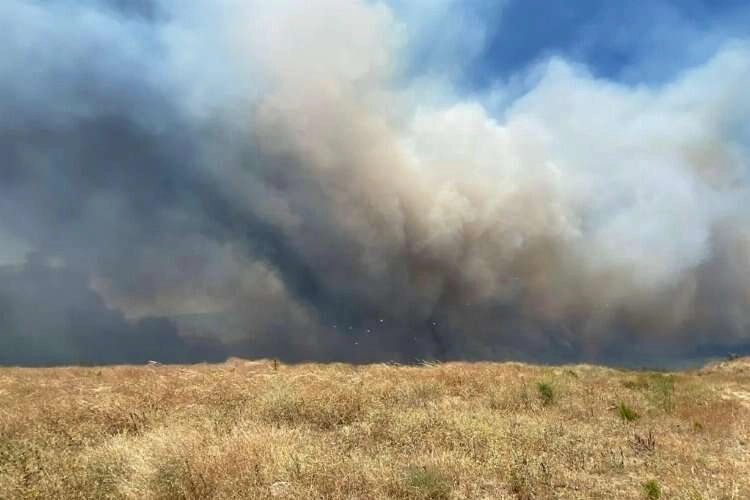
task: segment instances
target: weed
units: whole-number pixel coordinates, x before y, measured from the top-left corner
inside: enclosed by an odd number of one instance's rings
[[[452,489],[451,484],[447,477],[434,467],[419,466],[411,467],[407,470],[406,478],[409,489],[414,493],[417,498],[433,500],[441,500],[449,498]]]
[[[656,441],[652,431],[649,431],[647,435],[643,436],[635,433],[631,442],[631,446],[635,452],[651,452],[655,450],[656,445]]]
[[[85,477],[81,479],[84,481],[82,485],[91,496],[97,498],[115,498],[118,496],[117,485],[118,479],[124,472],[124,466],[121,462],[101,460],[90,464],[84,469]]]
[[[633,422],[639,419],[640,415],[634,410],[624,402],[620,402],[617,407],[618,414],[622,420],[629,422]]]
[[[555,395],[554,390],[551,384],[546,382],[537,382],[537,388],[538,394],[543,405],[546,406],[553,404],[555,400]]]
[[[517,404],[518,408],[526,410],[530,409],[532,405],[528,387],[524,384],[518,391],[516,395]]]
[[[158,465],[151,479],[151,487],[158,498],[185,498],[186,482],[188,471],[184,462],[175,457],[164,461]]]
[[[661,488],[656,480],[648,480],[642,484],[643,495],[645,499],[650,500],[658,500],[661,496]]]
[[[299,420],[300,408],[299,408],[302,403],[294,392],[286,386],[278,385],[271,388],[267,393],[263,395],[262,406],[265,416],[268,421],[278,425],[283,423],[294,424]]]
[[[632,390],[643,390],[649,387],[648,381],[646,377],[640,376],[639,378],[626,380],[620,383],[625,387]]]
[[[499,391],[493,391],[489,396],[487,400],[487,404],[490,409],[495,410],[504,410],[509,407],[509,402],[507,396],[503,393]]]
[[[651,382],[649,386],[651,390],[651,394],[650,399],[653,404],[669,414],[674,408],[673,393],[674,395],[674,379],[671,375],[656,374],[651,377]]]
[[[420,382],[422,381],[410,385],[402,390],[397,395],[401,403],[407,406],[414,407],[423,407],[428,403],[441,397],[444,391],[443,385],[436,382]]]
[[[518,500],[531,500],[535,498],[535,492],[533,486],[533,479],[528,469],[528,465],[525,459],[520,462],[515,463],[510,472],[509,481],[510,490],[515,495]]]
[[[509,478],[509,484],[511,492],[520,500],[529,500],[541,497],[547,498],[551,490],[551,475],[548,465],[543,461],[537,463],[522,453],[520,454],[514,453]]]
[[[303,398],[292,389],[285,386],[277,386],[266,394],[263,402],[266,420],[277,425],[283,424],[290,426],[308,425],[324,430],[329,430],[341,425],[346,425],[351,423],[359,417],[362,411],[361,401],[356,391],[322,391],[314,397]]]
[[[660,373],[652,373],[650,374],[642,374],[634,379],[630,379],[620,382],[623,386],[631,390],[637,390],[648,391],[648,398],[653,405],[662,410],[668,413],[674,409],[674,376]]]

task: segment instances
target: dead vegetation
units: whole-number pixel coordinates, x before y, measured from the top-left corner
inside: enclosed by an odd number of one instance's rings
[[[221,365],[34,369],[0,368],[0,499],[105,498],[160,499],[247,498],[405,498],[424,499],[483,498],[635,498],[735,499],[750,498],[750,379],[750,360],[746,358],[675,374],[626,371],[592,366],[539,367],[514,363],[457,363],[414,366],[285,365],[274,361],[233,360]]]

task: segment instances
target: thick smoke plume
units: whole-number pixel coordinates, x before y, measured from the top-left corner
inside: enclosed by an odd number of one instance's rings
[[[412,49],[428,29],[388,5],[361,0],[281,1],[9,1],[0,4],[0,29],[7,39],[0,60],[0,226],[38,256],[24,266],[7,266],[0,274],[0,363],[127,362],[160,357],[168,361],[211,359],[228,354],[326,360],[505,359],[634,361],[650,356],[680,358],[704,349],[750,344],[750,124],[750,47],[740,39],[723,44],[709,59],[659,84],[625,84],[597,78],[583,66],[553,56],[493,89],[492,96],[464,95],[451,84],[455,71],[415,74]],[[473,50],[482,40],[476,33],[465,44]]]

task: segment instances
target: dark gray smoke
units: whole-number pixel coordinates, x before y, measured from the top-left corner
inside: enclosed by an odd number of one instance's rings
[[[28,364],[214,360],[230,354],[324,360],[503,359],[636,361],[734,348],[750,342],[750,215],[745,207],[748,193],[750,51],[742,42],[725,46],[708,62],[659,87],[631,87],[598,80],[564,61],[553,59],[537,70],[539,81],[495,118],[480,100],[453,97],[447,81],[404,78],[403,51],[411,31],[386,6],[361,0],[179,2],[170,0],[33,2],[12,0],[0,6],[0,27],[7,41],[0,59],[0,226],[53,265],[27,263],[0,272],[0,362]]]
[[[119,311],[109,309],[95,292],[90,289],[87,277],[72,271],[51,266],[38,256],[30,256],[29,261],[20,268],[12,266],[0,266],[0,323],[2,327],[0,338],[0,364],[46,365],[65,364],[143,363],[157,359],[164,362],[218,361],[226,357],[225,348],[214,339],[186,338],[179,334],[176,325],[167,318],[146,318],[128,323]]]

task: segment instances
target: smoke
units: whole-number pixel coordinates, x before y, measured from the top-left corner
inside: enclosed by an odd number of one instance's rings
[[[8,40],[0,59],[0,233],[14,236],[0,256],[30,247],[57,265],[33,272],[29,265],[0,273],[2,363],[80,363],[80,345],[90,346],[85,362],[138,362],[151,356],[182,362],[233,354],[304,359],[363,361],[424,358],[638,361],[648,356],[686,357],[707,345],[733,347],[750,341],[750,214],[745,206],[748,194],[750,47],[742,38],[720,44],[705,61],[677,71],[665,82],[630,83],[596,77],[586,65],[556,55],[537,61],[485,95],[462,92],[446,62],[461,56],[443,45],[429,58],[431,70],[418,71],[430,25],[442,26],[459,7],[447,1],[421,21],[411,10],[363,0],[178,2],[173,0],[32,2],[12,0],[0,6],[0,27]],[[449,35],[474,58],[486,35],[476,16],[465,14]],[[52,321],[32,320],[36,308]]]
[[[188,338],[180,336],[175,325],[166,318],[149,317],[128,323],[119,312],[107,308],[98,295],[89,288],[86,277],[70,270],[61,269],[33,254],[21,268],[10,266],[0,266],[0,313],[2,317],[3,333],[0,337],[0,364],[54,365],[64,363],[91,364],[136,362],[141,363],[156,359],[166,362],[186,362],[202,360],[220,360],[227,356],[223,347],[212,339]]]

